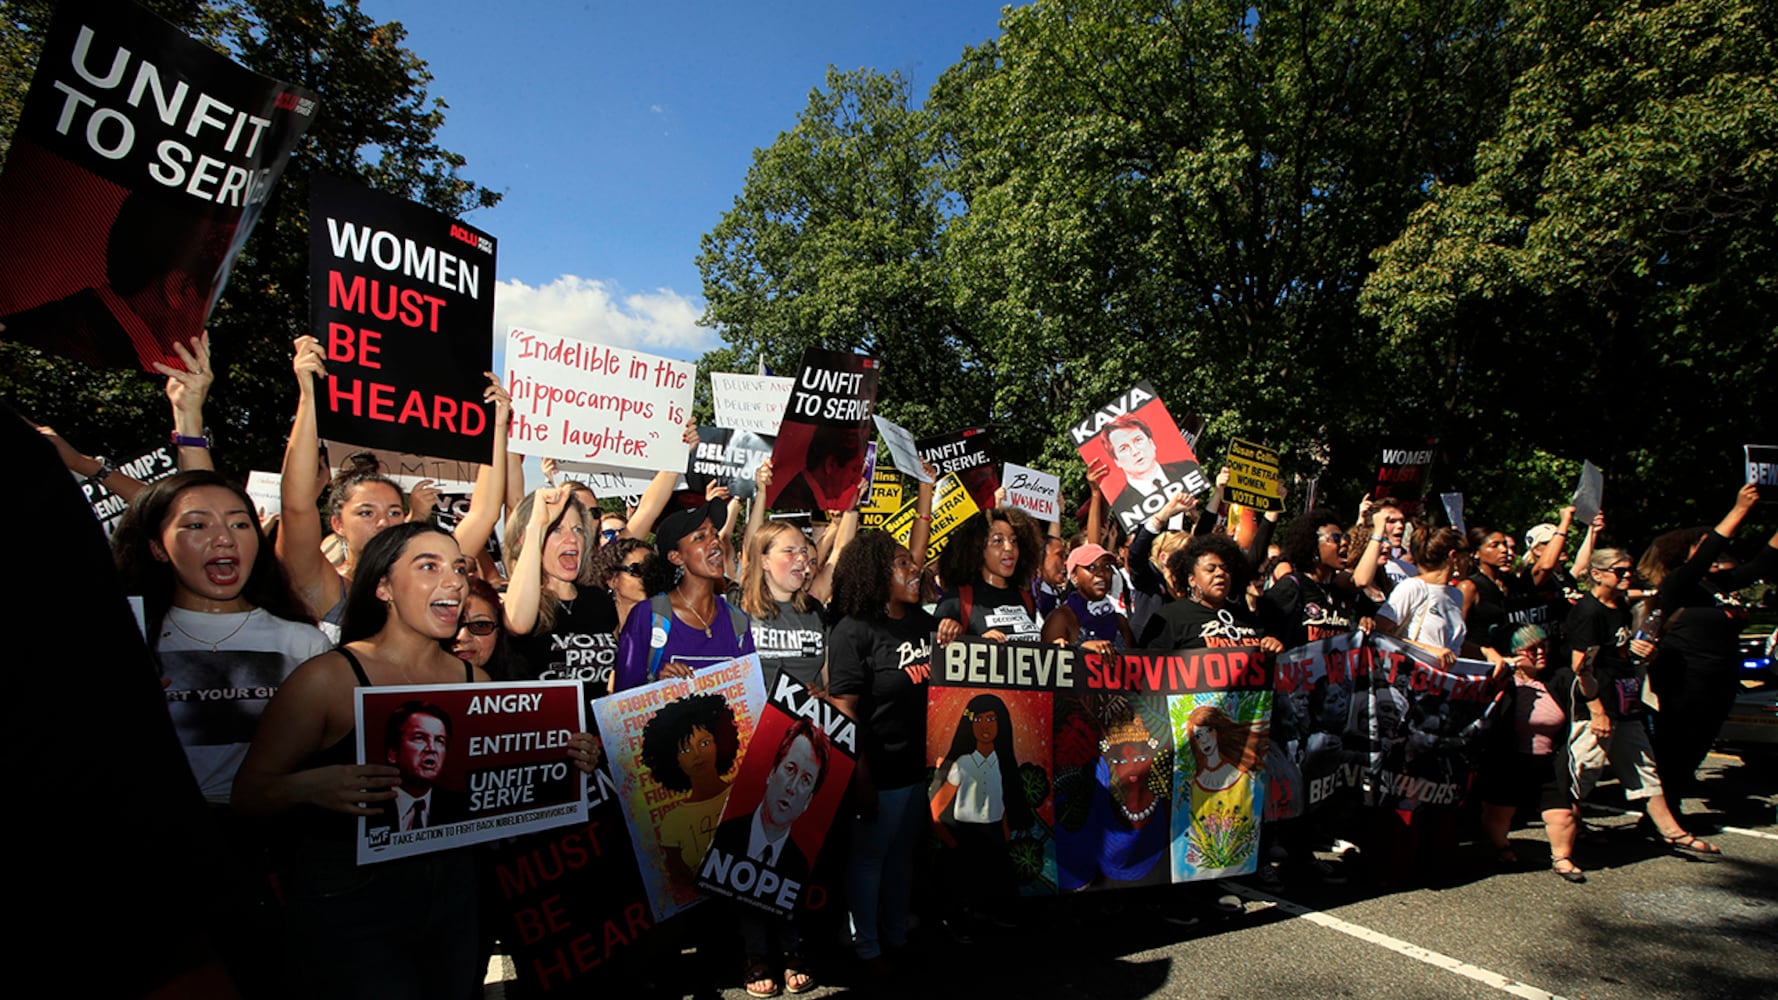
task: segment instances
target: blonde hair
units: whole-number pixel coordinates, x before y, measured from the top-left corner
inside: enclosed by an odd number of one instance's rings
[[[1629,556],[1626,550],[1613,547],[1601,547],[1593,550],[1587,566],[1580,568],[1583,573],[1590,573],[1597,569],[1608,568],[1611,564],[1620,560],[1628,560]]]
[[[1191,533],[1184,531],[1167,531],[1157,536],[1151,547],[1150,560],[1170,590],[1178,590],[1183,588],[1183,580],[1176,587],[1168,568],[1169,560],[1173,553],[1185,547],[1191,540]]]
[[[774,620],[779,613],[776,599],[772,595],[764,565],[765,557],[777,540],[786,534],[794,534],[807,544],[799,527],[782,520],[767,522],[747,540],[745,566],[740,586],[740,607],[754,620]],[[814,577],[813,556],[811,552],[811,568],[802,585],[792,596],[790,603],[800,612],[813,611],[815,603],[807,588]]]
[[[515,566],[524,537],[535,508],[539,489],[524,497],[509,516],[502,541],[503,548],[510,565]],[[543,528],[545,537],[571,513],[581,519],[584,538],[580,573],[575,581],[578,587],[587,581],[594,549],[593,539],[597,537],[596,529],[588,530],[586,507],[570,492],[567,503],[557,521]],[[563,606],[561,600],[553,595],[547,587],[548,573],[540,567],[540,596],[537,622],[533,629],[533,635],[552,631]]]

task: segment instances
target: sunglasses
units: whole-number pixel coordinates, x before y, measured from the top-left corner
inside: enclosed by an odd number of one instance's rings
[[[477,621],[465,621],[460,624],[460,629],[467,629],[473,636],[486,636],[494,633],[499,624],[492,620],[479,620]]]
[[[1346,542],[1349,536],[1343,533],[1323,533],[1318,536],[1321,541],[1339,544]]]
[[[1622,578],[1630,576],[1634,571],[1633,567],[1604,567],[1597,570],[1596,572],[1609,573],[1618,578]]]
[[[636,563],[626,563],[616,567],[614,571],[638,578],[644,576],[644,563],[638,562]]]
[[[609,542],[617,538],[620,533],[620,529],[601,529],[599,533],[603,541]]]

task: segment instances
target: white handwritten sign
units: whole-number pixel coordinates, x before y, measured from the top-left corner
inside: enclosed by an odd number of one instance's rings
[[[247,492],[258,508],[258,513],[261,517],[281,513],[281,474],[255,470],[249,472],[246,488]]]
[[[1013,463],[1004,463],[1002,479],[1008,505],[1026,510],[1039,520],[1056,521],[1060,515],[1060,485],[1058,477]]]
[[[711,377],[716,427],[744,430],[770,437],[777,435],[793,389],[794,379],[789,377],[712,372]]]
[[[509,439],[512,450],[531,455],[651,471],[685,468],[690,450],[683,440],[683,428],[693,400],[695,368],[692,364],[598,343],[521,328],[508,330],[505,358],[513,409]]]

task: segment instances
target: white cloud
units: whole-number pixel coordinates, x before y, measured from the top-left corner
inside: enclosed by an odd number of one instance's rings
[[[665,113],[662,104],[655,103],[650,105],[649,109],[652,113],[659,114]]]
[[[666,287],[649,293],[623,294],[621,289],[600,280],[564,275],[537,287],[516,280],[497,282],[495,300],[495,327],[498,341],[504,342],[503,331],[513,325],[555,334],[691,360],[719,345],[714,330],[696,325],[702,305]]]

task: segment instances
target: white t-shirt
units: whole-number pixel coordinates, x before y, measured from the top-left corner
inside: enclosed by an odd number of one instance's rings
[[[1396,624],[1395,636],[1432,646],[1448,649],[1454,654],[1459,654],[1466,639],[1466,625],[1463,618],[1461,590],[1448,584],[1437,588],[1416,576],[1404,580],[1392,590],[1386,603],[1379,608],[1378,617]]]
[[[955,804],[955,816],[958,822],[981,824],[1000,823],[1004,814],[1004,804],[1002,780],[996,751],[984,756],[973,750],[954,761],[947,775],[947,782],[958,788]]]
[[[333,649],[333,644],[315,627],[281,619],[259,609],[241,613],[209,614],[170,607],[156,638],[155,648],[170,714],[196,780],[207,801],[228,804],[233,781],[267,703],[286,677],[305,661]]]

